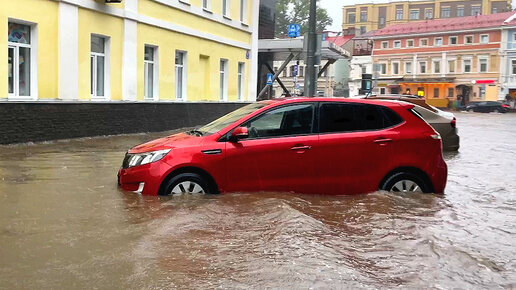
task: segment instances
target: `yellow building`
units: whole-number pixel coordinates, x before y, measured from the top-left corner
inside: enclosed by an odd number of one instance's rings
[[[383,28],[390,25],[430,19],[437,19],[459,17],[492,14],[511,11],[511,0],[428,0],[414,1],[406,0],[396,1],[397,0],[384,3],[368,3],[343,6],[343,21],[342,30],[352,34],[361,35],[367,32]]]
[[[47,100],[78,101],[246,101],[255,99],[257,78],[258,26],[258,0],[124,0],[119,3],[107,3],[103,0],[3,0],[0,12],[0,30],[5,36],[0,38],[0,46],[9,49],[0,49],[0,61],[7,65],[0,66],[0,79],[8,81],[0,81],[0,100],[26,101]]]

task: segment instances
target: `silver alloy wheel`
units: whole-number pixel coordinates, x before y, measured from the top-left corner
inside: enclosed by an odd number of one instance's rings
[[[202,195],[206,194],[206,193],[202,187],[197,183],[193,181],[185,181],[178,183],[172,190],[170,194],[175,195],[195,194]]]
[[[416,183],[410,180],[400,180],[394,184],[390,190],[390,192],[398,192],[407,193],[411,192],[416,193],[421,193],[423,192],[419,185]]]

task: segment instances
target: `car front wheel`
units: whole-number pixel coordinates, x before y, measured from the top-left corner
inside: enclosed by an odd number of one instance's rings
[[[180,196],[181,195],[200,195],[211,194],[212,192],[208,182],[204,178],[197,174],[193,173],[182,173],[170,179],[167,184],[165,188],[164,195]]]
[[[430,193],[431,189],[429,185],[421,178],[415,174],[411,173],[401,172],[393,175],[386,180],[380,188],[382,190],[397,193]]]

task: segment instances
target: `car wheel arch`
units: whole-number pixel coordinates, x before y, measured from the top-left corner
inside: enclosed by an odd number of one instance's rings
[[[430,178],[427,173],[420,169],[416,167],[406,166],[403,167],[399,167],[392,170],[384,176],[384,177],[381,181],[378,186],[378,189],[382,190],[381,189],[388,180],[393,176],[400,173],[404,173],[413,174],[420,178],[428,185],[432,192],[435,192],[434,187],[432,182]]]
[[[218,194],[219,192],[218,186],[214,178],[205,170],[198,167],[190,166],[186,166],[184,167],[180,167],[175,169],[169,173],[167,175],[162,181],[158,191],[158,195],[164,195],[165,188],[170,180],[176,176],[186,173],[190,173],[197,174],[206,180],[209,185],[214,191],[215,194]]]

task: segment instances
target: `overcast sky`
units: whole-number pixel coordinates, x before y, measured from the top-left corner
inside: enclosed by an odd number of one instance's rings
[[[333,20],[333,25],[327,29],[341,32],[342,26],[342,6],[363,3],[367,2],[368,3],[380,3],[388,1],[376,0],[372,0],[374,1],[368,0],[320,0],[321,6],[327,9],[329,15]],[[516,4],[516,0],[513,0],[512,3],[513,9]]]

